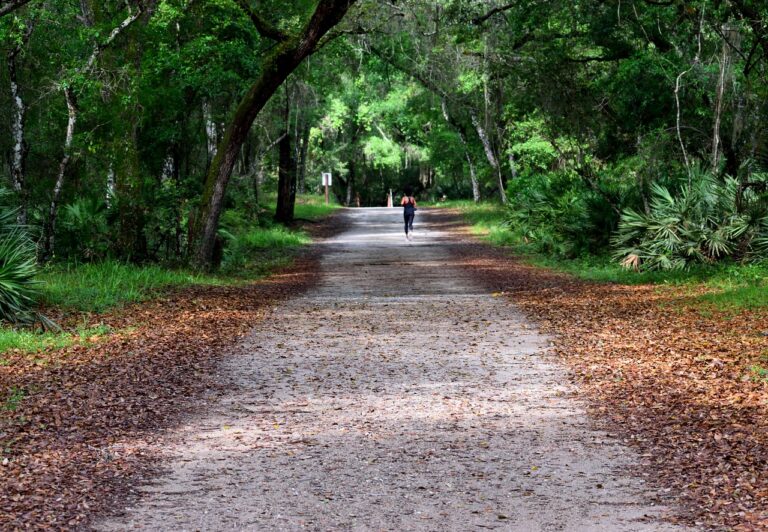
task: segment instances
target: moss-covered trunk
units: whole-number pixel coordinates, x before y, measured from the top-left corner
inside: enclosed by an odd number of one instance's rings
[[[241,147],[255,119],[271,97],[301,62],[316,49],[321,38],[333,27],[338,24],[355,0],[320,0],[311,18],[299,35],[291,36],[280,43],[264,61],[261,74],[244,96],[237,108],[219,144],[218,149],[207,176],[200,203],[200,211],[191,229],[190,242],[194,249],[194,261],[200,269],[211,269],[212,261],[219,221],[229,180]]]

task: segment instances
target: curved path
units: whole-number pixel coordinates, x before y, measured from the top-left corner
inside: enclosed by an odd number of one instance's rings
[[[548,343],[506,298],[495,298],[452,260],[451,247],[461,245],[442,232],[434,213],[418,212],[416,240],[407,244],[402,236],[400,210],[363,209],[346,211],[350,229],[324,244],[323,280],[311,293],[277,306],[244,343],[243,353],[231,356],[222,368],[222,378],[232,383],[231,392],[207,406],[172,438],[167,475],[142,490],[142,500],[123,516],[97,525],[100,529],[195,530],[585,530],[676,530],[656,519],[663,513],[642,483],[622,471],[635,460],[630,451],[591,427],[583,410],[572,396],[564,370],[544,352]]]

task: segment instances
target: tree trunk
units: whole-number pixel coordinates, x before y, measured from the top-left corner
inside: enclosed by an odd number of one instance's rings
[[[116,193],[116,177],[113,162],[110,162],[107,173],[106,186],[106,192],[105,197],[106,203],[106,207],[109,211],[112,207],[112,203]]]
[[[464,127],[460,124],[448,113],[447,102],[445,97],[443,97],[441,102],[443,115],[446,120],[457,132],[464,150],[469,167],[471,184],[473,196],[473,200],[475,203],[479,202],[481,198],[479,184],[477,177],[475,164],[470,151]]]
[[[306,180],[307,162],[309,145],[310,127],[309,122],[305,120],[301,133],[298,168],[298,190],[300,194],[304,194],[306,191]]]
[[[207,176],[200,204],[200,212],[190,236],[190,242],[196,247],[195,261],[199,268],[211,269],[215,240],[226,190],[239,149],[256,117],[270,98],[301,62],[315,50],[321,38],[334,26],[339,23],[349,8],[355,0],[320,0],[312,16],[300,35],[281,41],[264,60],[260,76],[244,95],[219,144],[218,150]]]
[[[23,37],[22,42],[13,48],[8,55],[8,70],[13,108],[11,129],[13,141],[13,147],[11,165],[11,179],[13,188],[19,199],[19,208],[16,221],[21,225],[26,225],[28,220],[28,191],[26,185],[25,171],[28,148],[25,138],[25,129],[26,105],[22,97],[18,83],[17,68],[16,60],[31,35],[32,26],[31,22]]]
[[[503,177],[500,164],[485,130],[479,120],[476,112],[473,109],[470,114],[472,122],[482,143],[488,162],[497,174],[500,199],[503,204],[507,203],[504,180]]]
[[[717,171],[719,165],[721,144],[720,130],[725,91],[731,69],[731,46],[730,39],[726,39],[723,43],[715,101],[714,119],[711,164],[713,171]],[[724,36],[731,37],[735,34],[738,38],[738,33],[730,28],[727,24],[722,27]]]
[[[58,208],[59,203],[68,166],[71,159],[71,152],[77,118],[77,104],[75,95],[71,87],[67,87],[64,91],[68,112],[68,121],[65,139],[63,156],[60,162],[57,177],[53,191],[47,219],[43,229],[42,242],[42,249],[40,257],[42,262],[47,262],[53,257],[54,249],[55,230]]]
[[[295,191],[295,164],[294,153],[292,147],[292,136],[288,130],[278,145],[279,155],[277,202],[275,217],[275,221],[286,224],[293,222],[295,196],[295,192],[292,196],[292,190]]]
[[[207,156],[207,166],[209,167],[215,157],[218,143],[218,138],[216,125],[212,113],[210,104],[207,100],[203,100],[202,106],[203,118],[206,136]]]
[[[478,203],[481,198],[479,184],[476,173],[476,168],[473,160],[469,151],[465,149],[465,154],[469,167],[471,184],[472,186],[473,202]]]
[[[264,168],[262,155],[259,160],[255,162],[256,168],[253,179],[253,191],[256,205],[258,210],[260,194],[261,185],[263,181],[264,177]]]
[[[356,168],[354,159],[350,159],[349,163],[349,172],[347,178],[346,187],[346,191],[345,206],[349,207],[352,203],[353,199],[355,183],[355,176]]]
[[[518,173],[517,170],[517,166],[515,158],[513,153],[510,151],[508,155],[508,159],[510,167],[510,175],[512,180],[518,179],[517,178]]]

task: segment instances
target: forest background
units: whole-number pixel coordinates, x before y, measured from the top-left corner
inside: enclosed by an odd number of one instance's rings
[[[768,6],[758,1],[605,0],[597,2],[464,0],[341,1],[157,0],[3,0],[0,4],[0,138],[2,197],[0,224],[0,318],[17,323],[35,321],[41,266],[50,286],[65,278],[71,292],[105,279],[104,270],[125,276],[131,263],[158,279],[173,269],[193,267],[197,272],[240,272],[277,250],[301,244],[305,236],[289,229],[297,218],[312,218],[328,212],[310,194],[319,192],[321,171],[334,173],[333,196],[341,205],[383,205],[389,192],[412,186],[423,201],[469,199],[460,205],[478,221],[490,222],[497,243],[579,264],[612,261],[632,271],[698,270],[702,265],[760,263],[768,256],[768,131],[767,126]],[[219,282],[221,278],[186,273],[183,282]],[[74,270],[100,276],[72,280]]]

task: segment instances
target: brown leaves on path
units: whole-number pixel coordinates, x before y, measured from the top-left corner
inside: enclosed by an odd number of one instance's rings
[[[197,397],[214,384],[212,377],[218,358],[259,320],[269,305],[307,289],[315,279],[316,261],[302,257],[289,270],[244,287],[197,287],[174,292],[159,299],[97,318],[118,332],[93,345],[82,345],[30,355],[3,356],[6,361],[0,368],[0,404],[4,404],[13,392],[22,396],[16,409],[0,409],[0,504],[0,529],[82,528],[93,514],[119,510],[133,480],[153,466],[154,457],[146,455],[146,440],[178,421],[189,398]]]
[[[750,366],[763,363],[768,352],[768,311],[745,311],[733,316],[714,313],[708,317],[686,303],[687,294],[680,289],[591,283],[521,263],[499,250],[478,243],[456,246],[464,266],[475,271],[491,292],[503,292],[536,320],[542,330],[555,336],[555,351],[569,367],[582,392],[590,399],[591,413],[608,429],[638,449],[644,462],[640,472],[663,493],[682,502],[681,519],[691,524],[743,530],[768,530],[768,384],[750,377]]]

